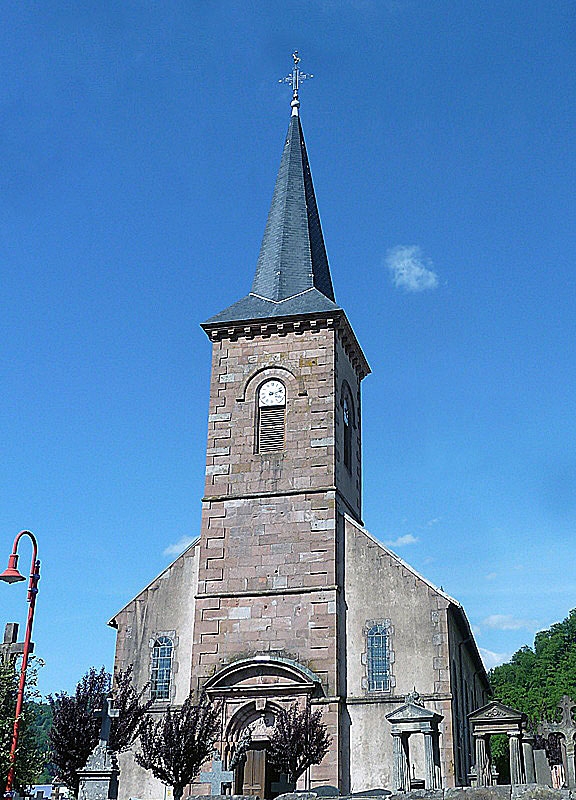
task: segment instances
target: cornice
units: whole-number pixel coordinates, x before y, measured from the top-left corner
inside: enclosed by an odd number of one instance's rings
[[[370,368],[344,311],[338,310],[328,313],[304,315],[296,317],[279,317],[210,324],[203,324],[202,327],[212,342],[227,340],[236,341],[242,339],[251,340],[257,338],[268,338],[272,336],[284,336],[290,333],[301,334],[318,332],[322,330],[334,330],[337,334],[348,357],[361,380],[371,372]]]

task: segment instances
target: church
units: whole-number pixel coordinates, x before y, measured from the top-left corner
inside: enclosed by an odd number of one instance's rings
[[[136,685],[149,684],[156,714],[204,691],[222,707],[218,748],[225,770],[239,740],[250,740],[244,763],[233,770],[231,793],[273,798],[281,791],[280,777],[267,759],[267,744],[279,709],[296,703],[320,710],[332,740],[326,757],[299,779],[298,788],[337,787],[342,794],[375,789],[441,788],[467,784],[472,758],[467,714],[488,702],[491,689],[463,606],[419,574],[364,528],[362,520],[362,423],[361,382],[371,371],[346,314],[335,298],[299,112],[299,70],[296,56],[290,119],[251,292],[201,325],[213,347],[201,530],[196,541],[109,621],[117,631],[115,670],[133,665]],[[120,755],[120,799],[159,800],[165,788],[127,754]],[[191,794],[210,794],[210,785],[199,781],[189,788]]]

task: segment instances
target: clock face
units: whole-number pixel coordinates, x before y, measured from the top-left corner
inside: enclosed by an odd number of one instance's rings
[[[279,380],[269,380],[261,386],[259,393],[259,406],[279,406],[285,404],[285,387]]]

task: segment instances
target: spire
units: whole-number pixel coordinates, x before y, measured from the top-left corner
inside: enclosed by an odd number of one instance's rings
[[[337,309],[322,231],[299,113],[299,86],[304,79],[313,77],[301,72],[298,66],[300,60],[297,51],[293,54],[294,66],[291,74],[281,81],[292,84],[293,94],[291,104],[292,112],[252,287],[250,294],[224,311],[208,320],[207,324],[313,313]]]

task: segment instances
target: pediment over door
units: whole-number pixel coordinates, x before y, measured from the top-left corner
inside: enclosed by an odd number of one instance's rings
[[[206,681],[204,688],[211,697],[229,698],[237,695],[246,697],[267,696],[281,697],[298,695],[317,696],[323,695],[320,679],[308,668],[292,660],[268,656],[258,656],[248,659],[241,659],[227,665]]]
[[[525,716],[519,711],[507,706],[499,701],[495,700],[470,713],[468,716],[470,720],[486,722],[495,721],[505,721],[514,723],[522,721]]]

